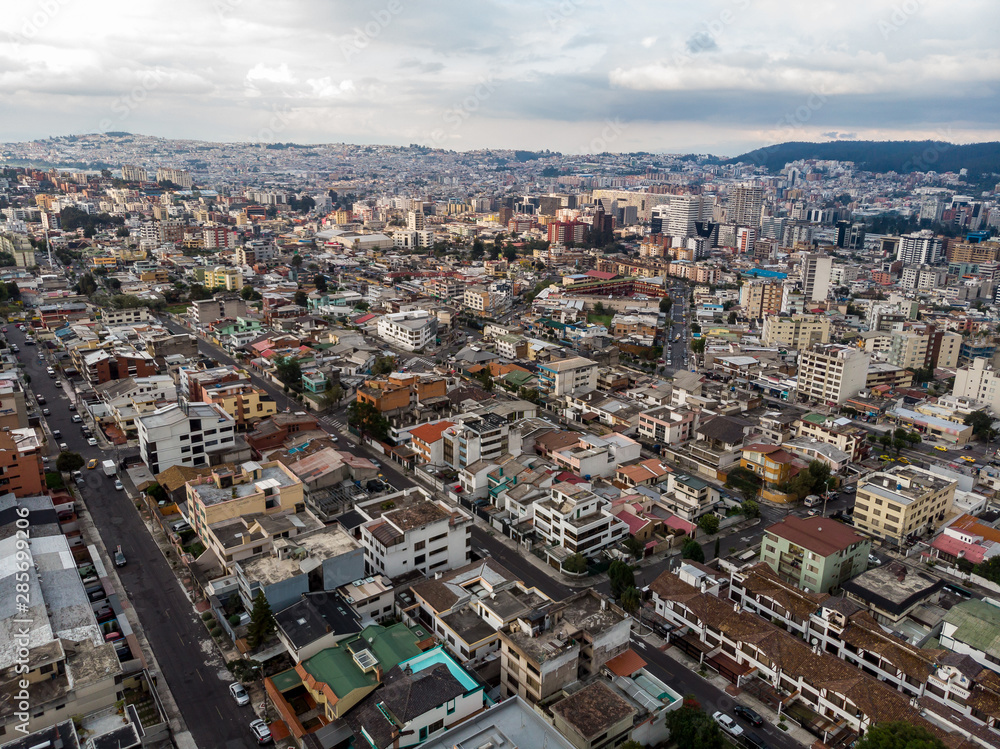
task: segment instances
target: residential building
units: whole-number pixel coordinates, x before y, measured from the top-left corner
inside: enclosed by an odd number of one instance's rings
[[[248,460],[238,467],[218,466],[209,473],[186,483],[184,516],[200,536],[207,537],[212,533],[212,526],[220,522],[254,515],[265,516],[286,513],[301,513],[305,508],[302,481],[286,466],[276,460],[262,464]],[[225,560],[225,551],[219,560]],[[262,553],[263,549],[250,555]],[[219,550],[226,546],[220,543]]]
[[[355,507],[367,521],[361,526],[361,541],[365,551],[366,566],[370,574],[381,574],[392,578],[416,570],[425,574],[453,569],[464,565],[470,560],[472,518],[468,514],[441,501],[431,500],[421,488],[414,488],[383,496],[371,501],[359,504]]]
[[[78,370],[92,387],[116,380],[121,380],[131,377],[148,377],[158,374],[158,367],[153,357],[144,351],[139,351],[130,349],[98,350],[77,349],[72,352],[72,358]]]
[[[410,445],[417,454],[420,462],[432,465],[442,465],[444,461],[444,449],[445,441],[442,434],[450,427],[456,426],[456,422],[445,420],[427,423],[409,430],[410,438]]]
[[[821,315],[796,314],[791,316],[768,315],[764,319],[762,342],[765,346],[772,347],[778,346],[798,350],[811,348],[815,344],[828,344],[830,339],[831,325],[829,319]]]
[[[967,398],[982,404],[990,409],[996,414],[1000,414],[1000,375],[994,369],[992,362],[987,358],[974,358],[969,365],[956,371],[952,394],[956,397]]]
[[[780,446],[763,444],[746,445],[742,450],[741,467],[754,473],[760,477],[768,488],[787,482],[791,477],[798,473],[805,464]]]
[[[508,452],[510,423],[505,419],[495,414],[488,413],[484,415],[461,420],[444,430],[441,435],[443,441],[441,447],[442,462],[458,469],[483,461],[493,461]]]
[[[828,444],[847,454],[852,461],[861,462],[869,454],[868,439],[868,432],[862,428],[854,425],[850,419],[815,413],[810,413],[803,416],[794,423],[796,437]]]
[[[800,260],[800,269],[803,292],[808,301],[817,302],[822,302],[826,300],[829,293],[833,257],[814,253],[803,253]]]
[[[720,503],[720,492],[715,486],[695,476],[684,474],[671,473],[668,477],[666,487],[667,491],[660,495],[660,504],[664,505],[675,514],[688,521],[695,521],[702,516],[714,510]]]
[[[176,465],[197,467],[210,465],[211,454],[234,450],[236,446],[234,419],[219,406],[203,403],[169,404],[137,419],[140,456],[154,475]]]
[[[854,518],[855,527],[864,533],[901,545],[911,536],[935,530],[950,516],[957,483],[920,468],[905,465],[890,472],[878,472],[860,481],[857,488]]]
[[[570,394],[578,390],[592,390],[596,388],[596,384],[599,366],[597,362],[581,357],[573,357],[540,364],[538,370],[539,390],[543,395],[552,396],[560,396]]]
[[[218,295],[211,299],[193,301],[187,310],[195,325],[202,327],[221,319],[229,318],[233,319],[246,317],[248,311],[247,302],[238,296],[226,296]]]
[[[840,345],[814,345],[811,349],[802,350],[799,359],[797,390],[800,400],[809,400],[823,403],[840,404],[859,393],[865,386],[870,357],[857,349]]]
[[[361,577],[338,588],[340,595],[363,620],[371,620],[377,622],[381,622],[386,619],[392,619],[395,610],[394,603],[394,587],[390,578],[380,575]]]
[[[782,301],[784,288],[782,282],[758,280],[743,280],[740,291],[740,306],[747,318],[755,320],[778,314],[782,308]]]
[[[203,285],[208,289],[223,289],[227,291],[240,291],[243,287],[243,279],[242,274],[238,268],[219,266],[213,269],[205,271]]]
[[[451,749],[471,747],[533,747],[544,747],[548,749],[577,749],[556,728],[545,720],[522,698],[515,696],[489,706],[486,710],[434,739],[422,744],[423,749]]]
[[[909,234],[901,235],[897,252],[897,259],[907,266],[922,265],[934,265],[945,259],[943,238],[936,236],[929,229]]]
[[[752,186],[739,186],[733,189],[729,196],[727,207],[727,221],[732,224],[747,226],[756,228],[760,226],[763,205],[764,191],[763,187]]]
[[[207,389],[202,396],[204,402],[219,406],[234,420],[237,431],[248,431],[260,420],[274,416],[277,412],[277,405],[272,396],[264,390],[245,381],[218,383]]]
[[[638,428],[638,435],[644,440],[658,445],[663,444],[677,445],[692,439],[697,420],[697,413],[686,409],[665,405],[639,413]]]
[[[632,620],[622,610],[595,591],[587,588],[559,602],[548,603],[531,612],[520,615],[501,632],[501,694],[506,699],[517,695],[533,704],[539,703],[571,684],[598,674],[605,663],[626,650],[629,645]]]
[[[942,578],[932,576],[901,561],[894,560],[888,563],[877,566],[841,584],[842,590],[848,598],[864,607],[880,624],[899,632],[902,628],[901,623],[920,606],[937,604],[940,592],[946,584]]]
[[[622,541],[628,534],[628,526],[609,512],[610,502],[594,493],[583,485],[562,482],[552,486],[549,491],[549,499],[535,502],[534,513],[535,532],[544,544],[549,564],[558,569],[569,556],[577,553],[592,557]]]
[[[992,599],[983,600],[973,599],[956,604],[945,614],[940,637],[941,645],[960,655],[967,655],[984,667],[1000,674],[1000,606]]]
[[[17,429],[6,428],[0,434],[0,489],[4,494],[11,493],[17,497],[39,496],[45,493],[47,489],[44,475],[45,469],[41,459],[41,445],[38,435],[33,428]]]
[[[436,316],[426,310],[412,310],[404,312],[392,313],[382,316],[377,323],[378,335],[389,344],[407,351],[418,351],[433,343],[437,335],[438,325]]]
[[[809,517],[805,518],[789,515],[767,528],[761,541],[760,560],[768,565],[783,579],[808,592],[832,593],[840,589],[842,584],[866,570],[872,542],[858,534],[848,526],[826,517]]]

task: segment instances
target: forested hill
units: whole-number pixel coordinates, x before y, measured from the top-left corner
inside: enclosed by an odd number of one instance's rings
[[[859,168],[871,171],[907,173],[917,171],[957,172],[964,167],[972,175],[1000,173],[1000,142],[989,142],[959,145],[944,142],[928,141],[832,141],[823,143],[787,142],[755,150],[730,159],[729,163],[743,162],[764,165],[773,173],[780,171],[786,163],[806,159],[854,161]]]

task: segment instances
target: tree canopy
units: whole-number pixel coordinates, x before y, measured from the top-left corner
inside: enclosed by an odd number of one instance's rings
[[[83,457],[77,453],[73,452],[61,452],[56,461],[56,468],[62,472],[69,472],[78,470],[85,465],[85,461]]]
[[[973,427],[973,432],[975,436],[985,439],[990,439],[994,436],[992,428],[993,419],[984,411],[980,410],[969,413],[964,419],[964,423]]]
[[[682,546],[681,553],[683,559],[690,559],[696,562],[705,562],[705,557],[704,552],[700,544],[693,539],[688,538]]]
[[[684,749],[721,749],[725,746],[723,736],[720,728],[710,716],[702,710],[699,704],[691,698],[685,698],[684,702],[680,709],[668,712],[666,716],[666,723],[673,744]]]
[[[368,402],[355,400],[348,406],[347,413],[349,426],[354,427],[363,436],[369,436],[381,441],[388,439],[390,428],[390,423],[375,406]]]
[[[856,749],[944,749],[944,743],[923,727],[903,721],[878,723],[871,727],[859,743],[855,745]]]
[[[718,517],[710,513],[700,516],[698,521],[698,525],[701,530],[708,535],[713,535],[719,531],[720,522]]]
[[[251,649],[255,649],[269,638],[276,630],[275,620],[268,601],[261,590],[254,600],[254,604],[247,633],[247,643]]]
[[[618,560],[613,560],[609,566],[608,573],[612,597],[618,599],[626,589],[634,587],[635,582],[633,568],[625,562]]]

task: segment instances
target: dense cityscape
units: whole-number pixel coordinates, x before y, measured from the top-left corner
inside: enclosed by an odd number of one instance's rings
[[[899,166],[879,172],[862,160],[814,158],[808,143],[756,155],[601,153],[282,143],[221,143],[106,132],[0,144],[0,302],[3,306],[0,460],[4,610],[0,747],[428,747],[577,747],[996,747],[1000,742],[1000,479],[995,440],[1000,429],[1000,176],[942,142],[893,143]]]

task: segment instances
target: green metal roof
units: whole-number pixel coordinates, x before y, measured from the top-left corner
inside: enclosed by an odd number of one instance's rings
[[[810,413],[802,417],[803,420],[816,424],[824,424],[827,419],[826,415],[818,413]]]
[[[328,685],[338,698],[342,698],[355,690],[377,685],[377,680],[374,672],[363,673],[354,660],[351,653],[347,649],[339,647],[333,647],[324,649],[311,658],[303,662],[304,669],[319,681]]]
[[[1000,657],[1000,608],[980,600],[969,600],[953,606],[945,616],[945,622],[956,625],[957,629],[952,636],[956,641],[960,641],[977,650]]]

